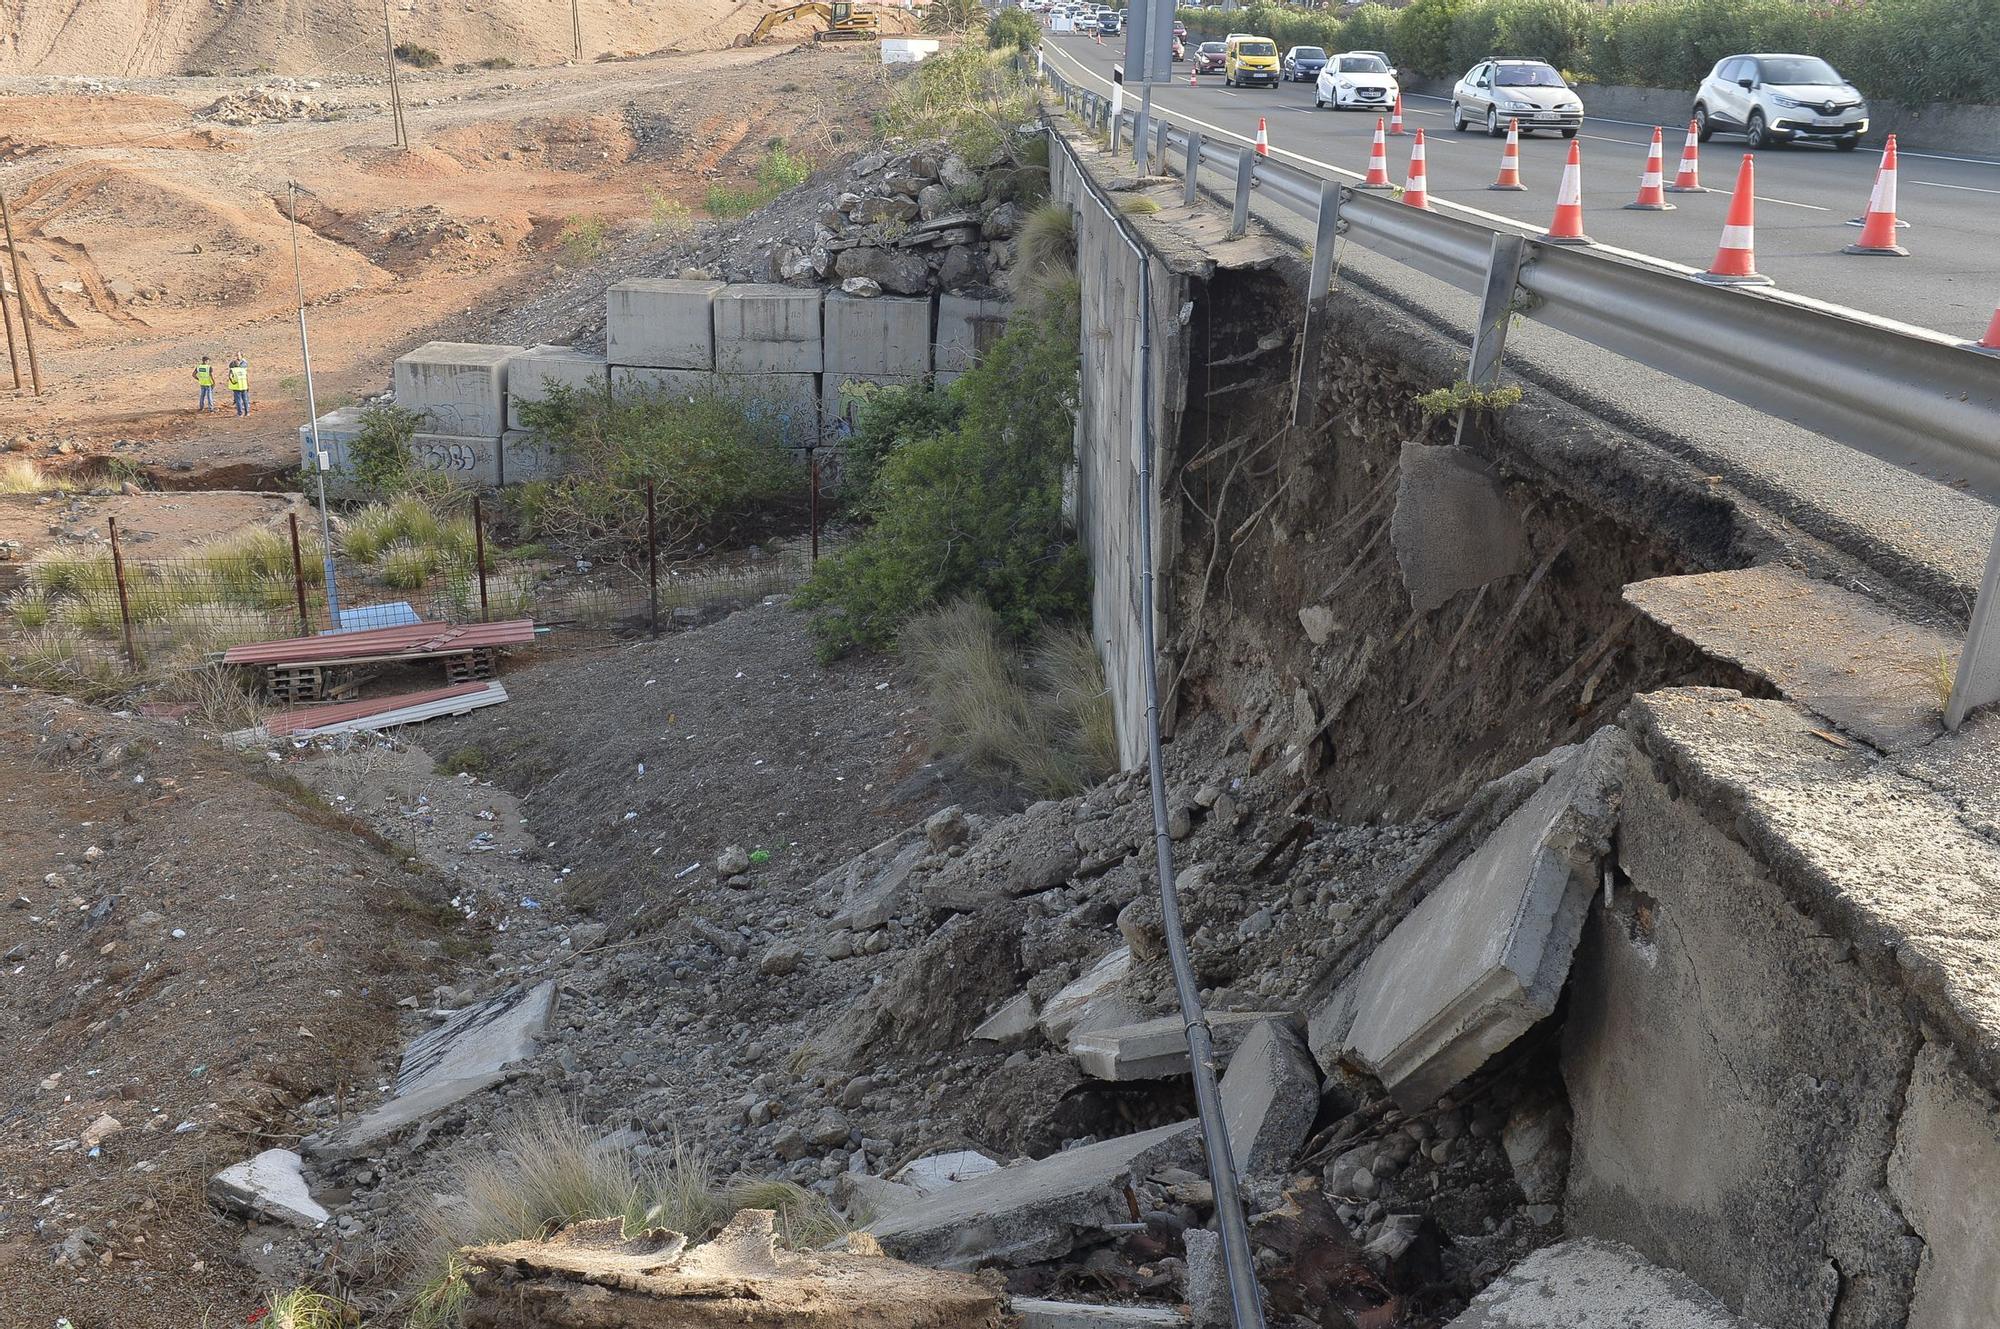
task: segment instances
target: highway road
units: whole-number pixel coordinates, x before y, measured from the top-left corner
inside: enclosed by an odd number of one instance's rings
[[[1963,629],[1996,528],[1996,510],[1986,503],[1530,321],[1509,332],[1506,369],[1518,382],[1550,392],[1680,458],[1863,566],[1848,582],[1857,591],[1914,596],[1937,622]],[[1970,338],[1983,332],[2000,296],[2000,227],[1980,224],[1982,215],[2000,219],[2000,162],[1904,157],[1902,168],[1909,259],[1840,255],[1857,231],[1843,223],[1864,208],[1879,154],[1805,148],[1759,153],[1759,265],[1786,290]],[[1248,144],[1260,114],[1268,119],[1274,154],[1319,174],[1364,170],[1375,116],[1313,110],[1309,84],[1280,85],[1279,90],[1228,90],[1217,80],[1155,90],[1155,106],[1175,123]],[[1585,120],[1585,230],[1603,243],[1702,269],[1712,259],[1727,203],[1726,193],[1674,197],[1678,210],[1662,214],[1623,211],[1635,190],[1651,127],[1612,126]],[[1481,133],[1452,134],[1446,103],[1405,98],[1406,121],[1426,128],[1430,189],[1442,206],[1471,206],[1487,226],[1511,219],[1537,231],[1548,223],[1567,144],[1557,136],[1522,141],[1525,194],[1487,192],[1501,146]],[[1334,257],[1339,280],[1389,300],[1467,347],[1478,306],[1474,296],[1345,240]],[[1098,46],[1085,37],[1050,35],[1043,48],[1068,78],[1106,93],[1123,44]],[[1732,176],[1742,150],[1719,136],[1703,147],[1703,180],[1712,187]],[[1252,201],[1265,226],[1302,245],[1311,240],[1312,222]],[[1391,178],[1401,184],[1411,139],[1391,140]],[[1919,175],[1935,182],[1927,193],[1910,182]]]
[[[1879,164],[1879,137],[1850,154],[1819,146],[1768,149],[1756,154],[1756,249],[1759,268],[1783,289],[1957,336],[1980,337],[2000,302],[2000,163],[1950,154],[1899,152],[1899,237],[1910,257],[1854,256],[1839,252],[1859,234],[1847,221],[1863,215]],[[1585,230],[1597,242],[1702,269],[1714,256],[1744,145],[1739,138],[1719,134],[1701,148],[1701,177],[1710,194],[1669,196],[1674,212],[1631,212],[1653,127],[1592,119],[1587,86],[1582,144]],[[1217,75],[1189,89],[1187,64],[1180,64],[1175,86],[1155,88],[1154,100],[1171,121],[1245,144],[1253,140],[1259,116],[1265,117],[1273,156],[1321,175],[1365,173],[1376,116],[1370,112],[1315,110],[1311,83],[1282,83],[1275,89],[1228,89]],[[1554,132],[1521,136],[1522,194],[1487,190],[1497,174],[1502,143],[1478,129],[1454,133],[1447,99],[1411,95],[1405,97],[1406,137],[1388,139],[1389,177],[1402,185],[1416,129],[1425,130],[1429,189],[1434,203],[1473,209],[1488,226],[1504,219],[1537,230],[1548,225],[1569,144]],[[1086,36],[1050,34],[1047,43],[1087,85],[1108,93],[1112,66],[1123,59],[1123,36],[1099,46]],[[1666,176],[1671,181],[1686,136],[1684,123],[1664,126]]]

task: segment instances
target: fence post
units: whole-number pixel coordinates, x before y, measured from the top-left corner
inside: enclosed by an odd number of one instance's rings
[[[1526,238],[1517,234],[1498,232],[1493,235],[1466,381],[1475,389],[1487,390],[1497,386],[1520,270],[1526,254]],[[1455,442],[1464,442],[1472,408],[1461,408],[1456,422]]]
[[[815,448],[808,447],[810,496],[809,502],[810,542],[810,558],[812,563],[816,564],[819,554],[820,520],[820,470]]]
[[[487,583],[485,545],[483,533],[483,512],[479,496],[475,494],[472,500],[472,513],[475,532],[475,554],[479,593],[481,622],[489,621],[488,587]]]
[[[295,594],[300,623],[301,636],[311,633],[303,569],[302,554],[296,511],[287,513],[294,575]]]
[[[647,487],[648,569],[649,595],[649,630],[652,636],[658,636],[658,607],[656,492],[655,482],[649,481]]]
[[[115,517],[111,517],[107,519],[114,572],[114,578],[118,595],[125,646],[129,662],[135,670],[140,666],[134,643],[129,604]]]
[[[1188,133],[1184,174],[1184,206],[1193,207],[1198,199],[1197,177],[1202,153],[1202,136],[1198,130],[1189,129]]]
[[[1247,232],[1250,192],[1254,181],[1255,152],[1253,148],[1246,146],[1240,150],[1237,168],[1233,211],[1228,238],[1239,238]]]

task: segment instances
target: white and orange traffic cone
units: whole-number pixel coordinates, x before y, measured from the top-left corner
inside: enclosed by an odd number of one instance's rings
[[[1554,218],[1544,238],[1552,243],[1581,245],[1594,243],[1583,231],[1581,181],[1580,144],[1572,139],[1559,188]]]
[[[1383,120],[1379,117],[1374,133],[1366,177],[1358,188],[1376,190],[1388,190],[1394,187],[1387,172],[1385,133]]]
[[[1258,122],[1254,143],[1256,153],[1261,156],[1269,156],[1269,144],[1265,117],[1260,116]]]
[[[1684,193],[1710,192],[1699,183],[1698,158],[1699,128],[1692,119],[1689,124],[1683,152],[1675,180],[1665,187],[1665,192]]]
[[[1637,196],[1634,202],[1624,205],[1627,210],[1665,211],[1675,209],[1675,205],[1665,200],[1663,180],[1664,174],[1662,129],[1655,126]]]
[[[1983,338],[1977,342],[1964,344],[1967,348],[1989,355],[2000,356],[2000,307],[1996,307],[1996,311]]]
[[[1425,133],[1420,129],[1416,133],[1409,165],[1409,171],[1401,201],[1408,206],[1429,210],[1431,206],[1428,198],[1425,165]]]
[[[1197,69],[1191,65],[1188,83],[1190,88],[1198,88]]]
[[[1744,154],[1715,259],[1710,270],[1696,275],[1696,280],[1719,285],[1772,285],[1772,279],[1756,272],[1754,253],[1754,167],[1752,154]]]
[[[1487,188],[1494,191],[1524,191],[1526,187],[1521,180],[1519,170],[1519,141],[1518,120],[1510,118],[1497,180]]]
[[[1849,223],[1862,225],[1862,234],[1856,243],[1844,247],[1842,252],[1849,254],[1908,256],[1908,249],[1896,243],[1897,217],[1897,160],[1896,137],[1892,133],[1887,139],[1865,217]]]
[[[1400,136],[1406,133],[1403,119],[1402,98],[1399,90],[1393,106],[1387,132],[1393,136]]]

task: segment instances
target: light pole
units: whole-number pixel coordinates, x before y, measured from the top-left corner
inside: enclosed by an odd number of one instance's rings
[[[318,492],[323,551],[324,582],[330,628],[339,628],[340,622],[333,543],[331,537],[325,478],[329,460],[320,440],[308,334],[296,211],[298,188],[295,180],[289,183],[291,233],[302,358],[309,416],[309,428],[318,480]]]

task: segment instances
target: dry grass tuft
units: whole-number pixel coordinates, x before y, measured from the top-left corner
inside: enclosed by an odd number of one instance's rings
[[[11,456],[0,458],[0,494],[36,494],[55,488],[53,482],[48,479],[34,461],[26,457]]]

